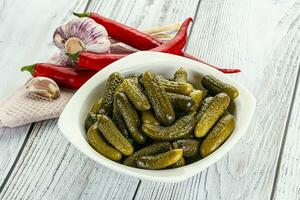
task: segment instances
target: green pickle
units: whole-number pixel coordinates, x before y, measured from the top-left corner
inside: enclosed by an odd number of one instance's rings
[[[191,110],[198,111],[199,108],[201,104],[203,97],[203,91],[199,90],[194,90],[194,91],[189,94],[189,95],[192,99],[194,102],[193,106],[192,106]]]
[[[237,96],[238,98],[239,93],[237,89],[233,86],[229,84],[223,82],[217,79],[213,76],[209,75],[205,76],[204,76],[201,83],[202,83],[203,87],[209,91],[210,93],[215,94],[221,93],[225,93],[229,96],[231,100],[234,100]]]
[[[145,147],[135,152],[130,156],[124,160],[123,164],[129,166],[136,167],[136,160],[138,157],[145,156],[150,156],[166,152],[172,150],[172,147],[170,142],[158,142]]]
[[[204,99],[201,104],[199,110],[196,115],[196,121],[197,121],[199,120],[201,116],[207,108],[209,104],[213,98],[214,97],[208,97]]]
[[[127,156],[131,155],[134,151],[134,149],[130,142],[126,139],[118,129],[111,119],[108,116],[99,114],[101,115],[97,115],[98,123],[98,128],[105,138],[111,144],[122,153]]]
[[[145,134],[149,137],[155,140],[160,141],[173,141],[175,140],[184,138],[192,132],[195,126],[195,118],[193,114],[188,114],[178,119],[173,125],[165,127],[164,126],[160,126],[149,124],[143,124],[142,129]]]
[[[187,112],[191,111],[194,105],[194,100],[189,96],[184,95],[175,93],[168,93],[168,95],[172,104],[173,107],[183,111],[186,112]]]
[[[230,99],[228,95],[224,93],[221,93],[212,98],[207,107],[202,113],[200,116],[194,131],[195,136],[198,137],[204,137],[213,126],[226,110],[230,102]]]
[[[97,152],[106,157],[114,161],[118,161],[121,160],[122,156],[122,153],[110,145],[105,142],[105,140],[98,129],[97,124],[96,122],[95,124],[91,126],[88,130],[87,134],[87,138],[89,143]]]
[[[177,82],[168,80],[160,77],[159,80],[159,82],[161,86],[164,90],[168,92],[177,93],[181,94],[188,95],[193,91],[193,86],[191,84],[184,82]]]
[[[179,148],[183,150],[183,157],[192,157],[197,156],[199,151],[200,141],[197,139],[182,139],[180,140],[174,141],[172,144],[173,148],[177,149]]]
[[[151,106],[147,96],[143,93],[141,86],[135,81],[130,79],[125,79],[122,84],[125,93],[133,104],[137,110],[142,111],[150,110]]]
[[[208,134],[207,136],[202,143],[200,147],[200,152],[201,156],[205,157],[209,155],[217,149],[218,149],[220,145],[224,143],[224,142],[230,135],[233,131],[235,127],[235,120],[234,116],[226,112],[220,119]]]
[[[132,139],[131,139],[129,131],[127,129],[126,124],[116,104],[116,98],[114,99],[113,110],[113,114],[112,119],[115,124],[121,133],[132,143]]]
[[[187,81],[187,73],[185,69],[181,67],[178,69],[177,69],[174,75],[173,81],[174,80],[176,82],[182,82],[186,83]]]
[[[175,113],[169,98],[166,92],[161,86],[158,75],[151,71],[146,71],[144,74],[143,78],[145,89],[154,111],[156,116],[160,123],[161,123],[166,126],[171,125],[175,120]]]
[[[97,117],[95,113],[91,112],[89,112],[86,117],[85,120],[85,127],[87,131],[97,120]]]
[[[182,156],[177,162],[169,167],[170,168],[179,168],[180,167],[185,166],[185,160]]]
[[[141,116],[142,122],[143,124],[147,124],[160,125],[160,123],[159,122],[151,111],[146,111],[142,112]]]
[[[113,108],[113,103],[115,91],[122,82],[123,82],[124,78],[120,73],[116,72],[113,72],[109,77],[107,81],[102,102],[99,109],[99,113],[104,115],[108,115],[108,117],[111,113]]]
[[[122,116],[131,135],[134,141],[135,141],[139,144],[143,144],[146,142],[146,138],[143,134],[141,130],[141,122],[139,118],[138,114],[131,102],[129,100],[125,93],[121,92],[120,91],[117,95],[116,93],[116,105],[118,108]]]
[[[102,105],[103,98],[101,98],[97,100],[93,105],[91,109],[91,113],[92,112],[96,114],[98,114],[100,109],[101,103]]]
[[[178,161],[182,158],[182,153],[183,153],[182,149],[174,149],[167,152],[151,156],[145,156],[139,157],[136,159],[136,163],[137,167],[145,169],[151,169],[155,170],[159,169],[163,169],[175,164]]]

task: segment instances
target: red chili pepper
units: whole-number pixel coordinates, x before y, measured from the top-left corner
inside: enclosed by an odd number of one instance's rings
[[[71,89],[77,89],[79,88],[89,79],[96,73],[95,71],[85,70],[80,69],[68,68],[61,66],[45,63],[39,63],[31,65],[22,67],[20,71],[28,71],[35,77],[40,76],[47,77],[52,79],[61,86]]]
[[[185,52],[182,52],[182,56],[188,58],[199,62],[214,68],[224,73],[238,73],[242,71],[238,69],[222,69],[208,63],[195,57],[194,56],[189,54]]]
[[[129,54],[97,54],[89,52],[78,52],[80,53],[72,54],[67,54],[72,60],[75,63],[79,66],[85,68],[99,71],[109,64],[115,61],[128,55]],[[187,39],[187,35],[188,27],[190,23],[192,20],[192,18],[187,18],[183,23],[175,37],[165,43],[164,43],[157,47],[149,50],[154,51],[168,53],[180,55],[186,43]]]
[[[73,63],[83,68],[94,70],[98,71],[102,69],[108,65],[130,54],[99,54],[88,52],[79,52],[75,54],[67,54],[71,59]]]
[[[105,17],[101,15],[92,12],[90,13],[72,13],[76,16],[81,17],[88,17],[92,19],[105,27],[108,33],[108,35],[117,40],[140,50],[148,50],[156,47],[160,45],[160,42],[156,39],[136,29],[123,24],[111,19]]]

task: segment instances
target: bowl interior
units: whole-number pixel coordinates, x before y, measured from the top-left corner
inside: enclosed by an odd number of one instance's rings
[[[87,156],[104,165],[114,170],[140,178],[150,180],[170,182],[180,181],[193,175],[204,169],[222,157],[239,139],[245,131],[253,114],[255,107],[255,99],[245,88],[230,78],[218,71],[194,61],[176,56],[165,54],[149,52],[140,52],[129,56],[114,63],[99,72],[77,91],[66,107],[61,116],[58,124],[60,129],[68,140]],[[86,139],[86,133],[84,127],[84,120],[95,100],[103,96],[106,80],[111,73],[115,71],[119,72],[125,76],[142,73],[149,69],[163,75],[167,78],[172,78],[175,71],[182,66],[188,71],[188,81],[196,88],[201,88],[201,80],[203,75],[213,75],[219,79],[235,86],[239,91],[240,95],[231,106],[231,109],[236,118],[236,127],[234,131],[222,146],[212,154],[205,158],[189,165],[177,169],[157,170],[146,170],[129,167],[123,165],[112,161],[102,156],[90,147]]]

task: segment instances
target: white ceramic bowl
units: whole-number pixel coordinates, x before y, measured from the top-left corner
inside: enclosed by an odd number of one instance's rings
[[[198,173],[213,164],[228,152],[237,142],[246,131],[252,117],[254,113],[256,101],[253,95],[244,87],[228,76],[210,67],[195,61],[174,55],[154,52],[139,52],[130,55],[111,64],[96,74],[88,81],[76,92],[67,105],[61,115],[58,122],[58,126],[60,130],[69,141],[79,150],[87,156],[100,164],[118,172],[135,177],[147,180],[169,182],[177,182],[188,178]],[[201,160],[186,166],[175,169],[159,170],[146,170],[129,167],[112,161],[97,153],[88,143],[86,139],[86,133],[84,127],[84,123],[85,117],[94,101],[98,98],[102,96],[105,86],[106,80],[111,73],[116,71],[121,73],[126,76],[131,74],[143,72],[147,70],[152,70],[165,76],[171,78],[177,68],[182,66],[188,71],[188,81],[192,83],[196,88],[200,85],[200,79],[201,75],[212,75],[219,79],[236,87],[239,91],[239,95],[235,102],[236,127],[234,131],[222,146],[209,156]]]

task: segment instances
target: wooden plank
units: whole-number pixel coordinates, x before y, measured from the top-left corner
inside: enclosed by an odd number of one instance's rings
[[[84,9],[86,3],[82,1],[64,2],[53,4],[53,1],[31,1],[29,2],[20,0],[8,1],[0,1],[0,28],[0,48],[2,49],[0,57],[0,98],[1,100],[7,97],[15,91],[15,89],[24,84],[25,80],[29,77],[29,73],[21,73],[19,69],[21,65],[29,64],[41,60],[48,59],[51,54],[57,49],[51,48],[52,34],[53,29],[59,24],[67,20],[66,16],[70,15],[73,10]],[[26,125],[18,128],[0,128],[0,186],[10,171],[14,163],[23,144],[29,129],[30,125]],[[24,13],[24,7],[28,9]],[[20,17],[16,17],[19,12]]]
[[[295,96],[293,109],[292,109],[285,142],[283,150],[280,156],[281,161],[278,167],[278,171],[276,184],[273,190],[274,192],[273,196],[275,200],[288,199],[293,200],[300,199],[300,167],[299,163],[300,157],[299,153],[300,151],[300,142],[299,138],[300,126],[300,83],[298,79],[298,88]],[[300,65],[300,59],[296,54],[298,65]],[[298,44],[298,55],[300,52],[300,48]],[[298,76],[300,74],[298,71]]]
[[[67,142],[57,129],[56,121],[50,120],[42,123],[37,123],[21,157],[3,190],[0,194],[0,198],[9,199],[22,199],[20,198],[40,199],[131,199],[135,194],[135,190],[139,183],[139,180],[116,173],[97,164],[81,154]],[[188,6],[185,1],[157,1],[153,2],[149,0],[139,1],[116,1],[92,1],[88,10],[101,12],[104,15],[140,28],[149,27],[153,25],[166,24],[175,21],[181,21],[185,18],[179,13],[184,12],[186,17],[191,9],[196,10],[198,1],[190,1]]]
[[[300,37],[299,30],[300,25],[299,6],[299,1],[289,1],[276,4],[272,2],[250,1],[244,2],[236,1],[202,0],[200,5],[187,50],[201,58],[211,63],[222,66],[240,67],[244,73],[232,76],[251,90],[257,98],[257,111],[248,130],[248,132],[234,148],[221,160],[198,175],[178,184],[157,184],[150,182],[142,182],[137,192],[136,199],[270,199],[279,153],[294,89],[299,66],[299,41]],[[277,199],[290,199],[281,196]],[[289,187],[288,182],[285,189]]]

